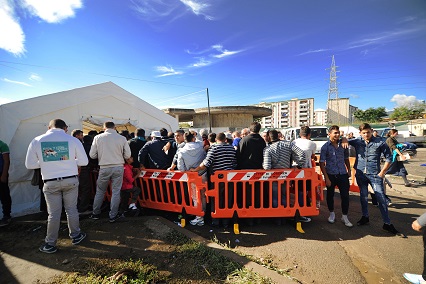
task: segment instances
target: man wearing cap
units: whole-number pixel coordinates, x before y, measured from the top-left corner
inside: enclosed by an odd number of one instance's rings
[[[118,211],[120,203],[120,191],[122,186],[124,169],[123,165],[125,160],[131,157],[131,151],[126,138],[115,131],[115,124],[110,121],[104,123],[104,133],[95,136],[89,154],[92,159],[98,159],[100,168],[97,182],[97,186],[93,206],[93,214],[89,217],[97,221],[100,218],[101,208],[106,190],[110,181],[111,181],[112,194],[111,199],[109,217],[111,224],[123,216]]]
[[[138,159],[140,163],[140,168],[141,170],[145,169],[145,165],[141,162],[147,160],[147,164],[148,164],[147,168],[154,169],[166,169],[170,166],[172,162],[173,156],[170,156],[163,151],[163,147],[167,144],[168,140],[167,138],[168,132],[164,127],[158,131],[153,131],[151,134],[152,140],[146,143],[139,152]]]
[[[88,159],[82,144],[78,139],[66,134],[68,127],[64,121],[60,119],[55,119],[50,121],[47,132],[33,139],[28,148],[25,162],[25,166],[29,169],[35,169],[40,168],[44,184],[43,191],[47,205],[48,215],[47,233],[44,244],[38,249],[45,253],[53,253],[57,251],[56,244],[60,225],[60,221],[63,203],[66,212],[70,237],[74,246],[79,243],[86,237],[85,233],[81,232],[79,222],[79,216],[77,208],[78,188],[79,184],[78,175],[78,167],[88,165]]]

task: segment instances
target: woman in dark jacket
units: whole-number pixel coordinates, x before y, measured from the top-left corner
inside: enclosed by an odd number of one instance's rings
[[[404,181],[406,187],[408,187],[412,186],[410,182],[408,181],[407,176],[408,174],[404,166],[403,162],[406,158],[397,147],[398,141],[397,142],[396,137],[398,134],[398,130],[394,129],[392,129],[387,133],[388,139],[387,137],[386,143],[389,147],[392,153],[397,153],[396,158],[393,154],[394,158],[391,165],[386,174],[392,174],[397,176],[401,176]]]

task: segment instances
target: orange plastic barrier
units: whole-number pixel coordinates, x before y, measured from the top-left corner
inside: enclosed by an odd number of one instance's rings
[[[202,177],[196,172],[178,172],[180,171],[169,172],[165,170],[152,170],[149,169],[142,171],[138,179],[136,180],[137,184],[141,189],[141,193],[139,197],[139,203],[142,207],[161,210],[200,216],[204,216],[204,213],[202,203],[203,193],[206,187],[206,184],[202,182]]]
[[[294,217],[299,214],[302,216],[314,216],[319,215],[319,209],[316,202],[323,199],[322,176],[316,173],[314,168],[306,169],[284,169],[262,170],[245,170],[217,171],[211,177],[211,181],[214,189],[206,191],[206,196],[212,198],[212,218],[230,218],[234,217],[245,218],[274,217]]]
[[[355,192],[360,192],[360,190],[358,186],[356,181],[355,174],[356,170],[354,169],[354,165],[356,158],[354,157],[350,157],[349,160],[351,168],[351,180],[350,191]]]

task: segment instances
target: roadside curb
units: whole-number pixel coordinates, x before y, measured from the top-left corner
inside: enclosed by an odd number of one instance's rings
[[[274,283],[291,284],[297,283],[290,278],[290,277],[278,274],[278,273],[248,259],[230,250],[226,249],[214,242],[208,240],[184,228],[178,226],[174,223],[162,217],[158,216],[152,216],[151,218],[155,219],[168,227],[181,233],[187,237],[206,246],[218,251],[221,255],[226,257],[232,260],[250,270],[262,276],[270,278]]]

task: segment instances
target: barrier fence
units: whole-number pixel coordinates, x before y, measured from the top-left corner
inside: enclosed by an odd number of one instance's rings
[[[203,182],[202,177],[196,172],[184,172],[147,169],[141,172],[140,176],[135,181],[136,185],[142,189],[138,201],[141,207],[173,212],[182,213],[181,226],[185,226],[185,218],[187,214],[199,216],[205,216],[205,204],[210,202],[211,214],[212,218],[234,218],[234,231],[238,234],[238,218],[290,217],[295,219],[298,231],[303,232],[299,220],[299,216],[319,216],[319,201],[323,199],[324,182],[321,175],[316,172],[314,168],[306,169],[243,170],[218,171],[210,177],[210,183]],[[105,194],[105,198],[110,202],[111,194],[110,184]],[[97,173],[92,171],[92,182],[96,182]]]
[[[246,171],[248,170],[217,171],[211,177],[211,181],[213,190],[209,190],[205,193],[208,197],[213,198],[212,211],[212,217],[217,218],[232,218],[236,214],[240,218],[279,217],[295,217],[297,209],[302,216],[314,216],[319,215],[319,210],[317,207],[317,201],[323,200],[323,192],[321,184],[322,177],[316,173],[314,169],[309,169],[285,169]]]

